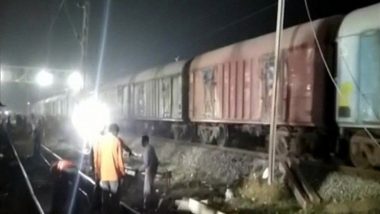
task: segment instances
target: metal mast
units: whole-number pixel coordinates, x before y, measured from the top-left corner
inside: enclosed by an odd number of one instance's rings
[[[85,65],[87,56],[88,38],[89,27],[90,11],[90,2],[87,0],[85,0],[79,5],[83,11],[82,24],[82,31],[80,37],[81,54],[80,63],[80,71],[82,72],[83,80],[83,90],[86,86],[86,71],[87,67]]]
[[[276,146],[277,139],[276,135],[277,127],[277,111],[278,91],[279,73],[280,75],[282,65],[281,42],[283,27],[284,12],[285,4],[285,0],[278,0],[277,20],[276,33],[275,53],[274,58],[275,56],[274,63],[274,80],[272,88],[272,95],[271,118],[270,128],[269,151],[269,171],[268,184],[270,185],[273,183],[274,177],[275,162]]]

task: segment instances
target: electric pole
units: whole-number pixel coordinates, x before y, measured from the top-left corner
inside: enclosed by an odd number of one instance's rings
[[[87,70],[86,63],[87,56],[88,38],[89,27],[90,11],[90,4],[89,0],[82,0],[84,1],[79,4],[79,6],[82,10],[83,15],[82,18],[82,30],[80,36],[81,55],[80,60],[80,69],[82,73],[83,79],[83,90],[86,86],[86,68]]]
[[[268,184],[271,185],[274,179],[275,161],[276,148],[277,138],[276,134],[277,128],[277,113],[278,89],[279,75],[281,72],[282,65],[281,42],[283,27],[284,12],[285,4],[285,0],[278,0],[277,21],[276,32],[275,53],[274,58],[275,56],[274,63],[274,80],[272,88],[272,101],[270,130],[269,149],[269,169]]]

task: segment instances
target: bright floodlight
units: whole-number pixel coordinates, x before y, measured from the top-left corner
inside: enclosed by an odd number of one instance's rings
[[[100,133],[109,123],[110,116],[109,110],[106,105],[95,98],[90,98],[83,101],[74,107],[73,112],[71,119],[74,126],[78,132],[78,133],[83,139],[85,141],[92,143],[97,135],[98,137]]]
[[[53,84],[53,79],[54,79],[52,74],[44,70],[41,71],[37,74],[36,79],[37,84],[43,87],[49,86]]]
[[[82,75],[78,72],[74,72],[70,74],[67,80],[67,83],[70,89],[74,91],[79,91],[83,86],[83,79]]]

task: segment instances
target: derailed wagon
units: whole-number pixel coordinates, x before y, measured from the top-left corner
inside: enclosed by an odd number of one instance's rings
[[[134,76],[131,82],[130,92],[131,98],[129,104],[131,109],[130,113],[137,124],[138,130],[147,133],[160,133],[161,135],[172,136],[177,139],[184,135],[188,132],[189,122],[187,116],[188,96],[188,80],[187,75],[188,61],[177,61],[161,67],[157,67],[143,71]]]
[[[273,81],[275,34],[273,33],[245,41],[203,54],[194,58],[190,66],[189,109],[189,116],[191,121],[197,124],[199,137],[205,142],[215,141],[219,144],[226,144],[231,132],[244,131],[264,136],[268,135],[268,127],[269,123]],[[282,45],[283,63],[279,81],[278,122],[282,131],[279,135],[282,140],[278,141],[286,143],[282,146],[284,153],[290,141],[298,140],[297,145],[307,136],[312,136],[319,130],[324,128],[333,121],[333,112],[328,109],[333,109],[334,102],[333,91],[328,80],[324,65],[316,43],[311,25],[307,23],[286,29],[283,33]],[[328,60],[328,64],[332,67],[335,35],[341,19],[340,17],[332,17],[313,21],[312,26],[315,30],[324,55]]]
[[[380,134],[380,105],[378,96],[380,77],[380,25],[377,20],[380,13],[380,3],[349,13],[340,24],[343,17],[330,17],[299,25],[284,30],[282,42],[282,72],[279,79],[278,121],[279,127],[278,151],[285,154],[289,152],[300,154],[310,151],[341,152],[345,155],[349,154],[354,165],[363,167],[380,166],[380,147],[378,143]],[[202,142],[228,145],[232,139],[241,136],[243,132],[259,138],[248,143],[266,142],[269,131],[270,110],[272,98],[275,34],[271,33],[199,55],[192,60],[176,62],[146,70],[126,77],[99,88],[99,98],[110,105],[113,119],[121,123],[126,123],[134,128],[135,133],[155,134],[180,138],[188,137],[196,134]],[[64,112],[65,102],[49,98],[34,105],[37,112],[50,114]],[[334,88],[332,79],[337,79],[339,90]],[[340,144],[336,148],[337,136],[341,137]],[[344,145],[349,145],[349,153],[344,150]],[[326,66],[330,68],[330,80]],[[78,96],[70,101],[82,99]],[[337,130],[337,124],[340,129],[340,136]]]
[[[362,167],[380,166],[380,148],[379,144],[380,134],[380,99],[379,95],[380,89],[380,24],[379,20],[380,8],[380,4],[371,6],[354,11],[346,16],[340,27],[337,39],[337,64],[339,92],[337,96],[336,119],[340,128],[342,140],[349,142],[349,152],[350,158],[354,165]]]

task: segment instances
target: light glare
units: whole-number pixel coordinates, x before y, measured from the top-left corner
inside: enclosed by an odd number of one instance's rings
[[[74,91],[78,91],[83,88],[83,79],[82,75],[78,72],[74,72],[70,74],[68,78],[67,83],[70,89]]]
[[[74,107],[72,116],[71,118],[72,122],[78,133],[83,139],[84,141],[88,142],[93,143],[95,139],[99,134],[109,123],[110,117],[108,108],[105,104],[94,98],[90,98],[85,100]]]
[[[37,84],[41,86],[42,87],[44,87],[52,85],[53,83],[54,78],[52,74],[44,70],[41,71],[37,74],[36,79]]]

